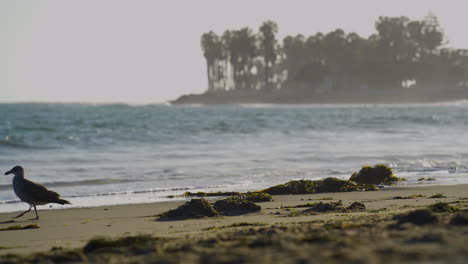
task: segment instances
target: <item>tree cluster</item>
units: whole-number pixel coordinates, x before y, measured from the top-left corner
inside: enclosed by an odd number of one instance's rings
[[[449,89],[468,87],[468,50],[462,50],[445,48],[446,39],[435,15],[429,14],[422,20],[411,20],[406,17],[379,17],[375,24],[376,32],[366,39],[355,33],[347,33],[340,29],[325,34],[320,33],[307,37],[302,35],[286,36],[280,44],[277,39],[278,25],[272,21],[263,22],[257,33],[247,27],[237,30],[227,30],[220,36],[211,31],[202,35],[201,44],[207,64],[208,88],[207,92],[246,91],[260,91],[268,92],[283,91],[300,94],[321,94],[326,93],[371,90],[380,92],[401,89]]]

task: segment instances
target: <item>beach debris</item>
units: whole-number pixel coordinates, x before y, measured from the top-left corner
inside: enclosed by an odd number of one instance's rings
[[[309,180],[293,180],[283,184],[278,185],[271,187],[261,191],[272,195],[276,195],[297,194],[306,194],[315,193],[316,191],[317,185],[317,181]]]
[[[262,192],[249,192],[245,193],[240,193],[231,197],[230,197],[226,199],[242,201],[259,202],[266,202],[273,201],[273,197],[270,194]]]
[[[175,209],[166,212],[160,215],[160,220],[184,219],[195,218],[212,217],[219,216],[219,213],[209,204],[207,200],[202,198],[203,199],[192,199],[188,202],[182,205]]]
[[[270,194],[262,192],[248,192],[244,193],[238,192],[198,192],[194,193],[190,192],[186,192],[181,196],[188,197],[214,197],[231,196],[232,199],[241,200],[245,200],[253,202],[264,202],[273,201],[273,198]]]
[[[258,205],[250,201],[242,200],[237,200],[228,198],[228,199],[219,200],[215,202],[213,206],[215,210],[216,210],[223,215],[229,216],[246,214],[260,211],[261,207]]]
[[[240,222],[238,223],[234,223],[230,225],[227,226],[227,228],[239,227],[252,226],[265,226],[269,225],[269,224],[261,222]]]
[[[444,244],[446,243],[448,239],[444,234],[430,233],[426,233],[424,234],[415,236],[405,240],[405,243],[410,244],[429,243],[437,243]]]
[[[354,212],[367,210],[364,204],[359,202],[353,202],[350,206],[346,207],[345,208],[341,200],[340,200],[336,202],[333,202],[325,203],[321,202],[312,204],[307,204],[310,208],[303,211],[303,213],[314,212],[338,212],[336,211],[343,212]]]
[[[346,208],[347,210],[352,211],[362,211],[366,210],[366,208],[364,204],[359,202],[353,202],[351,205]]]
[[[429,206],[429,208],[432,212],[439,213],[452,213],[458,211],[457,209],[449,205],[448,203],[439,202],[434,204],[433,204]]]
[[[412,211],[408,213],[396,215],[392,218],[398,222],[396,223],[400,224],[407,223],[411,223],[417,225],[434,224],[438,222],[439,220],[437,216],[429,210],[425,209],[421,209],[413,211]]]
[[[349,192],[367,190],[375,190],[374,186],[361,185],[356,183],[352,181],[335,178],[329,177],[331,178],[326,178],[317,182],[316,192],[320,193],[331,192]]]
[[[436,194],[429,197],[430,198],[447,198],[447,196],[443,194]]]
[[[336,202],[332,202],[326,203],[320,202],[313,204],[310,208],[303,211],[304,213],[311,212],[323,212],[342,211],[344,208],[341,200],[340,200]]]
[[[280,208],[302,208],[311,207],[315,205],[317,203],[307,203],[305,204],[294,205],[288,206],[283,206]]]
[[[450,224],[455,225],[464,225],[464,226],[468,225],[468,212],[465,211],[465,212],[458,213],[454,215],[452,219],[450,220]]]
[[[246,227],[253,227],[266,226],[270,224],[259,222],[240,222],[238,223],[234,223],[229,225],[221,226],[214,226],[202,229],[205,231],[216,230],[229,228]]]
[[[404,196],[396,196],[392,198],[394,199],[409,199],[422,198],[427,196],[420,194],[412,194],[414,195]]]
[[[17,225],[11,226],[4,228],[0,228],[0,231],[9,231],[18,230],[35,229],[39,228],[41,227],[37,224],[30,224],[25,226]]]
[[[260,211],[261,207],[253,202],[246,200],[241,200],[235,196],[216,201],[212,206],[205,198],[197,199],[193,199],[177,208],[161,214],[159,220],[163,221],[168,220],[180,220],[192,218],[215,217],[223,215],[226,216],[241,215]]]
[[[368,165],[363,166],[359,172],[354,172],[349,180],[357,183],[364,184],[383,184],[388,183],[394,181],[402,181],[407,179],[396,177],[393,172],[391,168],[383,164],[379,164],[372,167]]]
[[[284,184],[277,185],[260,191],[266,193],[273,195],[301,194],[321,193],[330,192],[340,192],[363,191],[370,191],[377,190],[375,186],[366,184],[359,184],[351,181],[343,180],[335,178],[326,178],[322,180],[296,180],[290,181]]]
[[[236,192],[195,192],[197,193],[190,192],[186,192],[181,196],[188,197],[215,197],[228,196],[232,196],[239,195],[242,193]]]
[[[119,248],[124,248],[128,251],[140,251],[145,249],[150,250],[154,250],[153,245],[157,239],[149,235],[139,235],[135,236],[131,236],[114,239],[109,238],[99,237],[92,239],[87,243],[83,249],[83,253],[88,253],[98,251],[114,251]]]
[[[427,178],[421,177],[423,178],[419,178],[418,181],[436,181],[436,179],[431,177]]]
[[[65,248],[61,246],[53,246],[49,251],[48,253],[51,261],[47,261],[45,255],[40,253],[35,255],[36,256],[35,261],[35,263],[89,263],[89,261],[85,255],[82,251],[83,250],[75,250],[77,249],[72,250]]]

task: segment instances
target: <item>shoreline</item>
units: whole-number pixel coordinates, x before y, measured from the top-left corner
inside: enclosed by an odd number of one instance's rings
[[[442,185],[411,187],[392,187],[377,191],[361,192],[323,193],[300,195],[274,195],[274,202],[256,203],[262,207],[261,212],[244,215],[212,218],[192,219],[180,221],[156,221],[156,215],[175,208],[181,205],[186,201],[174,201],[138,204],[75,208],[56,210],[38,210],[40,220],[26,220],[34,216],[34,212],[30,212],[20,219],[10,220],[18,213],[0,213],[0,229],[15,225],[39,224],[40,228],[24,230],[0,231],[0,255],[12,254],[28,254],[36,252],[45,252],[55,247],[69,249],[82,248],[90,239],[100,236],[115,238],[126,236],[147,234],[155,237],[178,238],[189,236],[200,236],[207,232],[210,228],[226,226],[238,223],[261,223],[267,226],[282,225],[293,225],[311,221],[340,221],[355,217],[368,216],[387,217],[394,214],[433,204],[439,201],[444,202],[456,202],[468,198],[467,190],[468,185]],[[327,202],[340,200],[347,206],[356,201],[365,204],[366,212],[342,213],[323,213],[312,215],[301,215],[289,217],[290,213],[301,209],[290,209],[286,207],[313,202]],[[423,195],[412,199],[392,199],[398,196],[406,197],[412,195]],[[436,194],[444,194],[448,198],[427,198]]]
[[[50,204],[36,207],[40,210],[60,210],[86,208],[127,205],[154,204],[165,202],[184,202],[190,200],[190,197],[183,197],[181,192],[168,192],[168,195],[158,196],[152,195],[159,192],[145,191],[141,191],[137,190],[137,191],[114,194],[110,195],[106,194],[68,197],[61,197],[72,202],[68,205]],[[390,186],[385,186],[383,189],[387,190],[397,188],[406,188],[436,186],[468,185],[468,183],[462,182],[463,183],[443,182],[439,181],[411,182],[404,181],[400,182],[396,182]],[[28,205],[17,198],[16,200],[3,201],[5,202],[0,204],[0,214],[19,212],[27,209]],[[219,192],[217,191],[228,192],[232,191],[237,192],[253,192],[257,190],[267,188],[267,186],[261,186],[257,188],[240,189],[237,187],[233,189],[228,188],[212,189],[203,188],[197,189],[188,189],[184,191],[192,192]]]
[[[278,91],[266,93],[259,91],[237,91],[215,92],[207,92],[196,94],[184,94],[173,100],[168,101],[170,105],[201,105],[214,106],[218,105],[261,104],[284,105],[313,105],[328,104],[332,105],[349,104],[393,104],[397,105],[408,104],[430,104],[464,100],[468,100],[468,95],[465,91],[455,94],[444,94],[443,91],[438,91],[431,94],[427,94],[423,91],[415,92],[405,89],[401,89],[395,93],[375,93],[375,91],[369,90],[357,91],[350,93],[346,91],[339,91],[335,93],[325,94],[297,93],[290,93],[282,91]]]

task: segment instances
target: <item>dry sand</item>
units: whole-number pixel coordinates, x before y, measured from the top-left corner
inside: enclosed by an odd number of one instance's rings
[[[274,201],[270,202],[258,203],[262,208],[261,212],[239,216],[173,221],[156,221],[156,215],[175,208],[184,203],[184,201],[143,204],[56,210],[39,210],[40,220],[26,220],[35,216],[33,211],[20,218],[10,222],[17,212],[0,214],[0,228],[5,228],[16,225],[38,224],[41,228],[24,230],[0,231],[0,263],[2,256],[12,253],[24,255],[35,252],[44,252],[56,247],[71,249],[82,248],[90,239],[100,236],[116,238],[124,236],[147,234],[160,238],[179,239],[190,238],[194,241],[209,234],[224,232],[228,234],[235,228],[224,228],[230,225],[238,223],[247,223],[260,224],[265,227],[242,227],[237,229],[250,231],[267,227],[282,227],[286,230],[292,226],[299,227],[308,223],[338,223],[355,221],[361,223],[367,219],[384,219],[388,225],[392,224],[391,216],[396,214],[413,210],[433,204],[439,201],[450,203],[457,202],[453,205],[464,210],[468,205],[468,185],[457,185],[453,186],[433,186],[385,188],[379,191],[339,193],[327,193],[304,195],[282,195],[274,196]],[[291,216],[305,208],[297,208],[289,209],[285,207],[321,201],[326,202],[342,200],[345,207],[356,201],[365,204],[366,212],[340,213],[320,213],[316,214]],[[462,243],[459,255],[448,262],[455,263],[466,260],[463,252],[468,253],[468,245]],[[459,239],[464,239],[468,242],[468,226],[461,226]],[[397,196],[409,196],[420,195],[426,196],[409,199],[392,199]],[[448,198],[428,198],[436,194],[444,194]],[[318,225],[308,225],[307,230],[314,230]],[[442,243],[440,250],[447,245]],[[376,241],[372,243],[385,243],[382,241]],[[371,257],[368,261],[373,262]]]

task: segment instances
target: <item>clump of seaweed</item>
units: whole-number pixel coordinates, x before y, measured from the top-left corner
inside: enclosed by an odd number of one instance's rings
[[[429,197],[430,198],[447,198],[447,196],[443,194],[436,194]]]
[[[234,223],[226,227],[232,228],[230,227],[237,227],[254,226],[265,226],[269,225],[267,223],[259,222],[242,222],[238,223]]]
[[[368,165],[363,166],[359,172],[354,172],[349,180],[357,183],[364,184],[385,184],[394,181],[401,181],[407,179],[396,177],[393,172],[391,168],[383,164],[379,164],[372,167]]]
[[[83,249],[84,252],[87,253],[105,249],[108,250],[112,250],[117,249],[121,247],[137,249],[152,248],[153,243],[157,239],[147,235],[139,235],[137,236],[132,236],[124,237],[116,239],[112,239],[100,237],[92,239],[87,243]]]
[[[418,181],[435,181],[436,179],[431,177],[427,178],[421,177],[423,178],[419,178]]]
[[[242,200],[235,200],[231,199],[227,199],[219,200],[215,202],[213,208],[223,215],[231,216],[236,215],[240,215],[250,213],[257,212],[261,210],[260,206],[250,201]]]
[[[403,214],[395,215],[392,219],[397,220],[397,224],[410,223],[417,225],[435,224],[439,221],[438,217],[429,210],[424,209],[420,209],[420,210],[411,211],[411,212]]]
[[[349,228],[355,226],[354,224],[350,224],[342,221],[333,221],[335,222],[330,222],[323,224],[322,228],[326,230],[330,230],[343,229]]]
[[[352,181],[338,179],[336,178],[327,178],[320,181],[318,181],[316,192],[322,193],[325,192],[348,192],[366,190],[371,190],[369,189],[375,190],[375,186],[360,185]]]
[[[303,212],[325,212],[340,211],[344,209],[342,202],[341,201],[326,203],[321,202],[313,204],[312,205],[309,209],[308,209]]]
[[[429,206],[429,208],[432,212],[441,213],[452,213],[457,211],[457,209],[453,207],[446,203],[440,202],[433,204]]]
[[[188,202],[175,209],[166,212],[160,215],[159,220],[174,219],[186,219],[193,218],[212,217],[219,216],[219,214],[208,202],[208,201],[202,198],[203,199],[192,199]]]
[[[233,196],[227,199],[234,200],[242,201],[259,202],[264,202],[273,201],[273,197],[269,194],[264,192],[249,192],[245,193],[241,193],[237,195]]]
[[[307,180],[293,180],[283,184],[277,185],[266,189],[262,191],[271,195],[277,195],[298,194],[306,194],[315,193],[316,191],[317,185],[317,181]]]
[[[463,213],[458,213],[450,220],[450,224],[455,225],[460,225],[467,226],[468,224],[468,212],[461,212]]]
[[[317,204],[315,203],[308,203],[304,204],[295,205],[280,207],[283,208],[302,208],[311,207]]]
[[[190,192],[186,192],[181,196],[188,197],[213,197],[230,196],[239,195],[242,193],[236,192],[195,192],[197,193]]]
[[[347,210],[352,211],[362,211],[366,210],[366,208],[364,204],[359,202],[353,202],[351,205],[346,208]]]
[[[287,182],[287,183],[274,186],[261,191],[273,195],[300,194],[322,193],[327,192],[340,192],[363,191],[371,191],[376,190],[376,186],[365,184],[360,184],[350,181],[342,180],[335,178],[328,178],[321,180],[295,180]]]
[[[314,212],[351,212],[362,211],[366,210],[366,208],[364,204],[357,202],[352,203],[351,205],[345,208],[343,205],[341,200],[340,200],[336,202],[325,203],[321,202],[312,204],[308,204],[310,208],[303,211],[303,213]]]
[[[267,193],[263,192],[248,192],[244,193],[238,192],[195,192],[197,193],[190,192],[186,192],[181,196],[186,197],[198,197],[202,198],[207,197],[214,197],[231,196],[231,199],[240,200],[244,200],[254,202],[262,202],[273,201],[273,199],[271,195]]]
[[[261,210],[260,206],[250,201],[246,200],[242,200],[231,197],[226,199],[216,201],[212,206],[205,198],[197,199],[193,199],[175,209],[166,212],[161,214],[158,220],[162,221],[175,220],[182,220],[192,218],[215,217],[223,215],[228,216],[236,215],[240,215],[250,213],[257,212]]]
[[[43,258],[48,258],[45,256],[46,255],[41,253],[35,254],[34,261],[37,263],[86,263],[87,258],[86,257],[81,251],[77,250],[69,250],[59,247],[54,247],[49,251],[49,255],[50,261],[44,261]]]
[[[426,197],[425,195],[419,194],[412,194],[414,195],[404,196],[396,196],[392,198],[394,199],[412,199]]]
[[[0,228],[0,231],[7,231],[18,230],[35,229],[39,228],[41,227],[37,224],[30,224],[28,225],[23,226],[19,225],[11,226],[4,228]]]
[[[240,222],[238,223],[234,223],[229,225],[223,226],[213,226],[208,228],[202,229],[206,231],[214,230],[230,228],[245,227],[250,226],[248,227],[253,227],[266,226],[270,224],[259,222]]]

